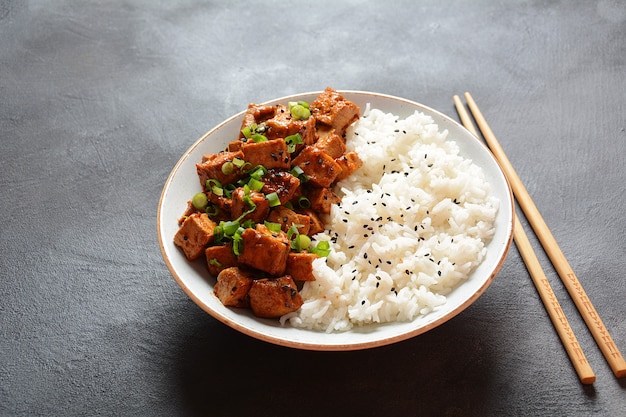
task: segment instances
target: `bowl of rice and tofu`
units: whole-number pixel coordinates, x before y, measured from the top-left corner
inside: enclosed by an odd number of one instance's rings
[[[362,91],[337,91],[329,87],[322,91],[287,96],[260,104],[250,103],[248,108],[221,123],[195,142],[178,161],[165,183],[158,206],[157,229],[162,255],[176,282],[197,305],[219,321],[247,335],[275,344],[309,350],[358,350],[390,344],[422,334],[461,313],[486,290],[502,266],[512,242],[513,204],[512,192],[496,160],[479,140],[454,120],[426,106],[398,97]]]

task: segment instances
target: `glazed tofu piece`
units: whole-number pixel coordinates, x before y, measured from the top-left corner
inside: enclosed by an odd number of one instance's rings
[[[214,288],[214,293],[225,306],[240,307],[250,307],[248,294],[253,284],[254,280],[250,273],[237,267],[231,267],[223,270],[217,275],[217,282]]]
[[[273,106],[251,103],[249,103],[244,116],[241,127],[240,131],[240,139],[244,139],[244,135],[241,132],[244,128],[248,127],[254,124],[258,125],[271,118],[275,116],[277,107]]]
[[[319,95],[310,105],[311,114],[317,121],[317,123],[335,129],[337,134],[342,136],[349,125],[359,119],[360,115],[360,108],[354,103],[345,99],[340,93],[329,87],[327,87],[324,92]]]
[[[217,179],[222,184],[227,184],[236,181],[242,177],[243,173],[238,169],[234,169],[231,173],[227,174],[223,172],[222,167],[226,162],[231,162],[236,158],[243,159],[244,155],[242,151],[236,152],[222,152],[215,154],[204,155],[201,163],[195,164],[202,188],[206,189],[206,181],[209,179]]]
[[[288,151],[288,147],[286,143],[283,139],[275,139],[256,143],[252,141],[249,141],[240,146],[243,153],[243,159],[254,167],[258,165],[262,165],[268,169],[289,169],[291,161],[291,156]]]
[[[302,130],[304,123],[302,120],[294,120],[292,117],[288,107],[282,104],[278,104],[275,108],[275,113],[273,117],[264,122],[268,129],[265,135],[266,135],[269,140],[278,138],[283,139],[288,136],[298,133]]]
[[[292,225],[297,225],[299,234],[308,234],[310,227],[310,219],[308,215],[300,214],[282,205],[273,208],[268,216],[267,220],[271,222],[280,224],[283,231],[287,232]]]
[[[339,135],[338,135],[334,129],[330,129],[332,130],[318,132],[318,138],[314,146],[323,151],[330,156],[335,159],[341,157],[346,151],[346,147],[345,140]]]
[[[216,218],[221,218],[230,217],[231,213],[232,205],[232,199],[227,197],[223,195],[218,195],[212,192],[207,192],[208,201],[214,205],[219,208],[219,214]]]
[[[297,253],[293,252],[289,254],[285,274],[291,276],[294,281],[314,281],[315,277],[313,273],[313,268],[312,264],[314,260],[318,258],[318,255],[306,252]]]
[[[237,266],[237,259],[230,244],[224,245],[210,246],[206,248],[205,255],[207,263],[207,267],[210,274],[216,277],[223,270],[227,268]]]
[[[250,219],[256,223],[263,222],[268,216],[270,209],[269,201],[265,198],[265,194],[255,191],[250,191],[248,196],[255,207],[254,211],[245,215],[242,219],[242,221]],[[231,216],[234,218],[238,218],[241,216],[251,208],[246,202],[246,194],[244,188],[236,188],[232,194],[232,203]]]
[[[273,170],[269,170],[267,174],[263,176],[261,180],[265,183],[261,191],[265,194],[269,194],[273,192],[276,192],[281,203],[284,204],[291,200],[299,191],[300,187],[300,180],[287,171]]]
[[[181,226],[174,237],[174,244],[181,247],[185,255],[188,260],[194,260],[200,257],[204,252],[206,246],[213,240],[213,233],[216,223],[211,220],[206,213],[201,213],[197,212],[192,214],[184,220]]]
[[[268,318],[277,318],[294,311],[298,310],[303,304],[303,300],[298,291],[295,283],[290,276],[283,276],[279,278],[260,279],[253,282],[248,294],[251,309],[257,317]]]
[[[319,187],[329,187],[335,180],[341,171],[341,167],[337,164],[333,158],[321,150],[314,146],[306,146],[292,162],[293,166],[299,166],[309,178],[309,182]]]
[[[303,214],[309,217],[309,229],[308,236],[312,236],[316,234],[324,231],[325,227],[323,222],[315,211],[311,209],[299,209],[299,213]]]
[[[284,232],[275,233],[271,231],[263,224],[258,224],[253,228],[248,228],[241,234],[242,240],[242,249],[238,259],[240,264],[262,271],[274,276],[278,276],[284,274],[288,255],[290,251],[290,245],[286,235]]]
[[[308,119],[303,121],[299,121],[301,124],[301,128],[299,132],[303,141],[303,145],[310,145],[314,144],[317,139],[316,130],[316,121],[314,117],[309,117]],[[300,149],[296,150],[299,151]]]
[[[336,181],[340,181],[348,177],[363,165],[363,163],[356,152],[350,151],[339,157],[334,160],[341,168],[341,172],[337,176]]]
[[[309,207],[319,213],[330,214],[331,209],[332,205],[340,202],[341,198],[334,193],[332,189],[328,188],[313,188],[308,192],[308,196],[311,206]]]

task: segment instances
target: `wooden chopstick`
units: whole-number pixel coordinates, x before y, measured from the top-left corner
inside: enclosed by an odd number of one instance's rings
[[[585,384],[592,384],[597,379],[574,333],[569,324],[532,247],[517,215],[514,213],[514,240],[549,316],[581,382]],[[478,133],[459,97],[455,95],[453,100],[462,123],[470,132],[479,137]]]
[[[626,362],[621,354],[596,310],[575,274],[525,187],[517,174],[471,95],[467,91],[464,95],[472,114],[493,154],[499,162],[509,181],[517,201],[534,231],[591,333],[616,377],[621,378],[626,376]]]

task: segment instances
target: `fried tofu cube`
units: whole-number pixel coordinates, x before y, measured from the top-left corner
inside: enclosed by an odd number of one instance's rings
[[[290,168],[291,158],[286,142],[282,139],[277,139],[260,142],[249,141],[240,146],[243,153],[243,159],[248,162],[253,166],[261,165],[268,169],[278,168],[279,169],[286,169]]]
[[[294,281],[314,281],[315,277],[313,273],[313,267],[312,265],[313,261],[319,257],[318,255],[306,252],[296,253],[298,252],[291,252],[288,257],[285,274],[291,276]]]
[[[341,94],[328,86],[310,105],[311,114],[315,117],[318,123],[326,126],[335,129],[338,135],[342,136],[349,125],[359,119],[360,115],[360,108],[354,103],[345,99]]]
[[[186,218],[177,232],[174,237],[174,244],[181,247],[185,255],[188,260],[194,260],[200,257],[204,253],[205,247],[213,240],[213,233],[216,223],[211,220],[206,213],[201,213],[197,212],[192,214]]]
[[[320,149],[333,158],[338,158],[342,156],[346,151],[346,144],[344,138],[338,135],[334,129],[329,130],[320,130],[318,133],[318,138],[314,146]]]
[[[280,224],[283,231],[286,232],[290,229],[292,225],[296,225],[298,228],[298,233],[303,234],[308,234],[310,227],[310,220],[308,216],[303,214],[298,213],[282,205],[272,209],[267,219],[270,222]]]
[[[308,196],[311,206],[309,207],[319,213],[330,214],[331,209],[332,205],[341,202],[341,198],[336,195],[331,188],[313,188],[308,191]]]
[[[208,271],[211,275],[216,276],[223,270],[227,268],[237,266],[237,258],[233,251],[231,244],[224,245],[210,246],[206,248],[205,253]]]
[[[324,223],[315,211],[311,209],[299,209],[299,212],[309,217],[309,229],[308,236],[314,236],[315,234],[323,232],[325,229]]]
[[[248,228],[241,234],[242,242],[242,247],[241,252],[238,258],[240,264],[265,272],[273,276],[278,276],[283,274],[286,267],[287,257],[290,250],[290,245],[287,236],[284,232],[275,233],[271,231],[263,224],[258,224],[253,228]]]
[[[240,307],[246,308],[250,306],[248,294],[253,284],[254,280],[250,273],[237,267],[232,267],[222,270],[217,277],[217,282],[214,288],[214,293],[225,306]]]
[[[297,310],[302,306],[303,302],[302,298],[298,291],[295,283],[290,276],[283,276],[278,278],[260,279],[254,281],[248,293],[250,306],[255,316],[265,318],[277,318],[289,313]]]
[[[302,120],[294,120],[292,117],[288,107],[282,104],[275,105],[275,112],[273,117],[265,121],[267,129],[265,136],[270,140],[279,138],[283,139],[288,136],[298,133],[302,130],[304,124]]]
[[[234,169],[229,173],[227,174],[223,172],[222,167],[226,162],[231,162],[236,158],[243,159],[244,155],[240,150],[236,152],[222,152],[215,154],[204,155],[201,163],[196,164],[196,168],[200,181],[201,186],[206,190],[206,181],[209,179],[217,179],[222,184],[226,184],[234,182],[241,178],[244,174],[238,169]]]
[[[252,212],[245,215],[242,219],[242,221],[250,219],[256,223],[263,222],[268,216],[270,209],[270,205],[264,194],[256,191],[252,191],[246,196],[246,191],[242,188],[236,188],[232,194],[232,201],[231,216],[234,218],[238,218],[241,216],[251,208],[246,202],[246,198],[249,197],[255,208]]]
[[[336,163],[332,157],[314,146],[306,146],[292,162],[293,166],[299,166],[309,178],[309,182],[319,187],[329,187],[335,180],[337,176],[341,171],[341,167]]]
[[[263,176],[261,180],[265,183],[261,191],[266,195],[271,193],[276,192],[281,203],[281,204],[285,204],[293,198],[299,190],[301,183],[299,179],[287,171],[273,170],[269,170],[267,174]]]
[[[252,103],[249,103],[243,119],[240,131],[240,139],[243,139],[245,137],[241,131],[245,128],[250,126],[254,124],[260,124],[269,119],[275,116],[276,112],[276,106],[265,105]]]
[[[351,151],[346,153],[340,157],[335,159],[335,161],[341,168],[341,172],[337,175],[336,181],[340,181],[348,177],[363,165],[362,161],[356,152]]]

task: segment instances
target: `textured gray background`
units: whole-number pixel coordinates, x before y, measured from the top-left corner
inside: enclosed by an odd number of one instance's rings
[[[469,90],[476,99],[622,352],[626,353],[625,253],[626,57],[626,3],[616,0],[586,1],[354,1],[228,2],[122,0],[110,1],[0,1],[0,416],[192,416],[197,415],[240,416],[408,416],[553,416],[626,415],[626,381],[615,379],[543,252],[537,252],[598,379],[593,386],[581,386],[514,246],[493,285],[473,306],[443,326],[405,342],[368,351],[330,353],[298,351],[267,344],[239,334],[208,316],[190,301],[172,279],[162,259],[156,238],[156,209],[163,182],[182,153],[205,132],[249,103],[326,87],[382,92],[415,100],[457,118],[451,96]]]

